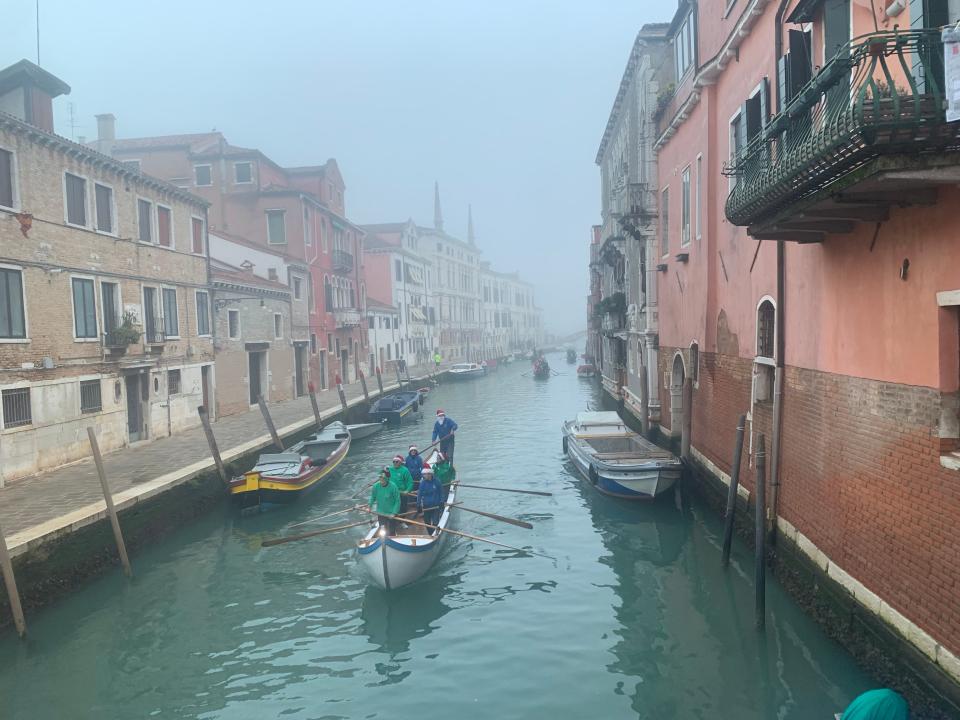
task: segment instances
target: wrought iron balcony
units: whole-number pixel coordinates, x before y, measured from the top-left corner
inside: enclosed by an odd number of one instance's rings
[[[360,310],[355,307],[342,307],[333,309],[333,315],[337,328],[345,328],[356,327],[360,325],[362,321],[362,316]]]
[[[611,198],[611,212],[620,219],[641,220],[648,219],[655,216],[655,203],[646,183],[626,183],[614,189]]]
[[[344,274],[352,272],[354,268],[354,258],[352,254],[342,250],[334,249],[332,253],[332,267],[334,272]]]
[[[166,342],[165,332],[161,329],[150,329],[144,332],[144,340],[147,345],[159,345]]]
[[[960,150],[960,122],[946,123],[943,72],[943,46],[939,30],[895,31],[870,34],[851,40],[747,145],[724,171],[737,182],[726,200],[726,216],[733,224],[750,226],[750,234],[759,239],[821,241],[827,233],[851,232],[857,222],[885,220],[890,204],[925,204],[935,197],[935,184],[957,183],[956,158],[943,158],[944,152]]]

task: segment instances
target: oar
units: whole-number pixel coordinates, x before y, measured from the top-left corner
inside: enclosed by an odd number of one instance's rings
[[[527,529],[533,529],[533,525],[528,522],[507,517],[478,510],[465,507],[458,503],[448,504],[448,506],[483,516],[506,523]]]
[[[369,525],[369,518],[358,522],[309,532],[297,535],[270,539],[262,541],[261,547],[270,547],[291,542],[305,539],[316,536],[346,529],[362,525]]]
[[[360,505],[357,505],[338,511],[290,525],[289,528],[293,528],[312,523],[335,516],[353,511],[364,506]]]
[[[408,519],[406,523],[440,531],[467,538],[472,540],[484,542],[508,549],[523,553],[556,561],[556,558],[538,553],[525,549],[508,545],[477,536],[472,535],[465,533],[420,522]]]
[[[552,493],[548,492],[513,489],[482,486],[464,484],[460,482],[456,483],[459,487],[463,487],[477,489],[483,489],[508,492],[541,496],[552,496]]]

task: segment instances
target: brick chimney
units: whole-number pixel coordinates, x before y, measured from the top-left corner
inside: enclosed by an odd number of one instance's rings
[[[0,71],[0,111],[5,112],[48,132],[54,132],[52,99],[70,92],[70,87],[61,80],[28,60],[24,59]]]

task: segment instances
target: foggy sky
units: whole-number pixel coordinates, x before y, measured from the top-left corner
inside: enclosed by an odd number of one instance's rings
[[[424,226],[433,223],[433,180],[439,180],[446,231],[466,239],[467,203],[472,203],[478,246],[498,271],[519,271],[533,283],[549,331],[565,334],[584,329],[589,227],[599,221],[599,177],[594,158],[635,34],[643,22],[668,21],[676,3],[650,0],[537,1],[529,0],[416,0],[365,2],[253,2],[249,0],[141,3],[100,0],[90,3],[40,0],[41,65],[71,85],[73,93],[55,101],[56,130],[60,135],[96,137],[95,113],[114,112],[118,138],[219,130],[235,145],[258,148],[281,165],[310,165],[335,156],[345,177],[347,216],[359,223],[403,221],[411,217]],[[6,0],[0,68],[26,57],[36,63],[35,0]],[[70,103],[77,125],[71,130]]]

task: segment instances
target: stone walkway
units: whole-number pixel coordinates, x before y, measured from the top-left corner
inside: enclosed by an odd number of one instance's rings
[[[12,556],[16,556],[57,535],[64,534],[104,517],[105,505],[93,459],[89,458],[30,478],[14,481],[0,489],[0,524]],[[203,429],[199,426],[187,431],[110,453],[102,458],[116,507],[121,509],[146,499],[214,467]],[[249,412],[225,417],[213,423],[213,429],[224,463],[272,443],[260,411],[254,409]],[[286,402],[270,404],[269,408],[280,437],[288,436],[315,424],[309,396]],[[341,408],[336,388],[318,393],[318,403],[323,420],[336,414]],[[360,382],[343,387],[350,407],[364,400]],[[428,368],[411,368],[411,378],[426,376]],[[374,379],[367,382],[371,398],[379,394]],[[383,386],[386,393],[398,386],[394,381]]]

